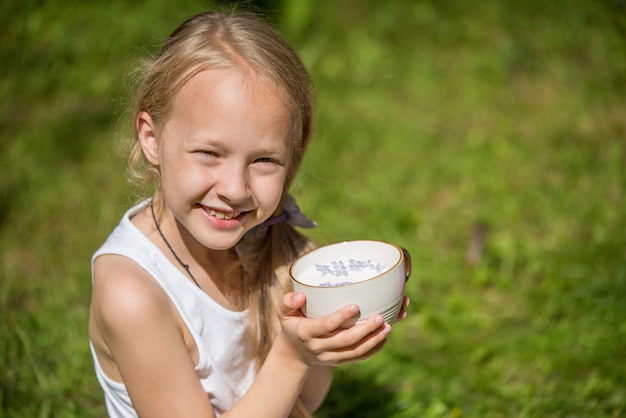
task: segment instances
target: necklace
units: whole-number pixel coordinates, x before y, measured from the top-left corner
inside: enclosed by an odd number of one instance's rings
[[[161,230],[160,226],[157,220],[154,209],[153,202],[151,202],[150,205],[152,217],[157,230],[172,254],[178,262],[184,269],[188,274],[195,284],[202,290],[202,288],[197,281],[191,272],[189,265],[184,263],[177,255],[168,241]]]

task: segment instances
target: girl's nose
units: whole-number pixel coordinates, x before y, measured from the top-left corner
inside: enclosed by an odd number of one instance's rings
[[[220,198],[227,202],[241,202],[249,196],[249,190],[248,175],[245,167],[235,164],[234,164],[224,168],[216,185],[216,191]]]

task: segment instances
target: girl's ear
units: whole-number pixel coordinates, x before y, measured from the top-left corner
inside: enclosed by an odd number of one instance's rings
[[[136,128],[141,146],[144,154],[148,161],[157,167],[159,164],[158,142],[153,121],[149,113],[143,111],[138,114],[136,121]]]

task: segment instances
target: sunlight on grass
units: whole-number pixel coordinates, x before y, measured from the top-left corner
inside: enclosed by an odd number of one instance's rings
[[[388,2],[345,0],[333,3],[262,1],[301,53],[316,80],[318,109],[315,141],[293,190],[303,210],[321,225],[311,233],[321,243],[369,237],[395,242],[411,250],[416,268],[406,290],[412,300],[409,317],[395,327],[385,351],[365,363],[339,368],[333,390],[317,417],[614,417],[626,415],[626,371],[619,365],[626,349],[626,254],[625,223],[626,57],[626,10],[620,1],[554,3],[485,1],[469,5],[456,1]],[[0,18],[6,33],[0,41],[0,77],[0,246],[2,257],[0,292],[3,320],[0,324],[0,417],[103,417],[102,395],[93,374],[86,333],[90,286],[89,258],[132,201],[117,143],[125,94],[123,76],[137,55],[151,50],[188,14],[201,10],[205,4],[186,0],[175,7],[154,2],[32,2],[0,2]],[[477,225],[485,224],[487,233],[478,262],[470,267],[464,259]]]

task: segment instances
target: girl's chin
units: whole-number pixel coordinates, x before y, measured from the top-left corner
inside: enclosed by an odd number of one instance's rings
[[[204,238],[201,242],[205,247],[216,251],[232,249],[241,242],[244,237],[252,228],[241,228],[241,229],[226,231],[223,230],[214,232],[204,236]]]

